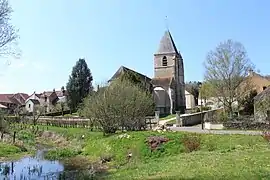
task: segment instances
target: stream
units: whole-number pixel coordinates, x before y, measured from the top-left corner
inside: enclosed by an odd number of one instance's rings
[[[61,179],[61,174],[64,170],[64,165],[59,161],[55,161],[45,160],[44,158],[44,154],[47,150],[38,150],[35,155],[36,156],[30,157],[25,157],[21,159],[16,161],[2,162],[0,164],[0,179],[3,180],[38,180],[42,179],[43,180],[47,179],[54,180]]]

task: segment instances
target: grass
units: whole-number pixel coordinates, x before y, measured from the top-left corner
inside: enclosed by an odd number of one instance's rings
[[[175,118],[176,116],[176,114],[172,114],[168,115],[164,117],[160,118],[160,120],[166,120],[171,118]]]
[[[76,146],[62,147],[49,151],[48,158],[53,159],[65,159],[79,155],[85,157],[82,162],[77,164],[82,164],[87,159],[95,162],[101,159],[110,159],[110,162],[106,163],[109,168],[109,174],[103,178],[112,180],[131,179],[143,180],[146,179],[162,179],[166,180],[173,179],[197,180],[206,179],[262,179],[267,179],[270,175],[270,167],[269,163],[270,157],[270,151],[268,142],[261,136],[232,135],[195,134],[179,132],[165,132],[161,133],[145,131],[141,132],[126,132],[127,136],[120,136],[124,134],[119,133],[111,136],[104,137],[101,132],[92,132],[87,129],[49,127],[49,131],[53,131],[65,137],[71,142],[76,141],[81,142],[81,149],[76,149]],[[163,144],[156,150],[152,152],[146,142],[147,138],[151,136],[162,136],[168,138],[168,142]],[[0,145],[0,155],[16,153],[20,153],[19,149],[11,145]],[[197,140],[196,148],[192,152],[188,152],[186,144],[192,145],[194,143],[191,137],[195,136]],[[22,136],[26,139],[31,139],[31,135],[24,132]],[[132,159],[127,163],[127,157],[128,153],[132,153]],[[189,143],[184,143],[185,138],[189,140]]]
[[[70,137],[74,133],[80,136],[85,134],[84,145],[81,154],[94,161],[98,160],[105,156],[112,157],[112,161],[107,164],[110,167],[109,174],[105,179],[158,179],[162,179],[166,180],[173,179],[192,179],[196,180],[207,179],[267,179],[270,175],[270,164],[269,166],[270,155],[269,144],[260,136],[234,135],[221,135],[199,134],[194,134],[179,132],[167,132],[163,133],[151,132],[128,132],[129,137],[120,138],[120,134],[105,137],[99,132],[91,132],[87,130],[77,129],[51,128],[59,133],[63,133]],[[158,151],[151,152],[145,141],[149,136],[161,136],[169,138],[170,141],[162,145]],[[181,140],[185,137],[189,137],[190,135],[197,136],[200,140],[200,147],[195,151],[188,154]],[[126,164],[126,157],[129,152],[132,152],[132,158],[130,162]]]

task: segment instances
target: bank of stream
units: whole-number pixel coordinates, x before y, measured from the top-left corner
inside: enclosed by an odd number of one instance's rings
[[[39,132],[34,136],[31,131],[21,130],[18,134],[15,144],[12,144],[9,139],[10,135],[6,135],[2,146],[7,145],[6,152],[7,156],[6,157],[2,155],[0,165],[0,179],[3,180],[15,179],[22,180],[36,180],[43,179],[57,180],[61,179],[65,180],[74,179],[96,179],[96,176],[99,172],[97,163],[90,162],[88,158],[79,154],[78,152],[82,147],[83,140],[82,142],[76,137],[67,137],[60,133],[49,131],[45,131]],[[11,147],[17,151],[11,151]],[[21,155],[21,158],[14,158],[16,157]]]

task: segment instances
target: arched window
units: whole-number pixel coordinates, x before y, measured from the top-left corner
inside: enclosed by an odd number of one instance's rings
[[[167,66],[167,59],[165,55],[162,60],[162,66]]]

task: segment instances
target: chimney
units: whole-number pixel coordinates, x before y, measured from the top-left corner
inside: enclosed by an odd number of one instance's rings
[[[55,88],[54,87],[53,92],[55,92]]]
[[[255,72],[251,69],[249,69],[248,74],[248,76],[252,76],[254,73]]]

